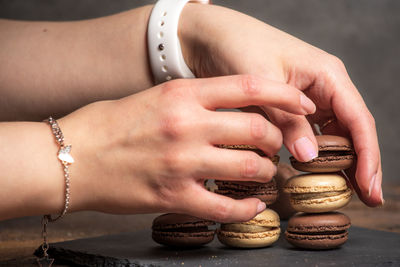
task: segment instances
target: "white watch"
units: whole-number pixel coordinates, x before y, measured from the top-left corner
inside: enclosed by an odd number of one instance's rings
[[[178,36],[178,27],[179,19],[182,9],[189,0],[159,0],[155,5],[150,16],[148,27],[147,39],[148,43],[148,51],[152,73],[156,84],[158,84],[172,79],[181,78],[195,78],[194,74],[191,71],[184,60]],[[189,2],[208,3],[210,1],[199,0],[197,1],[191,1]]]

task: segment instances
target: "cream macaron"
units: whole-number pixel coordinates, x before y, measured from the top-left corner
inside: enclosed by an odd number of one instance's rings
[[[217,235],[220,242],[230,247],[245,248],[257,248],[269,246],[279,239],[280,232],[280,221],[279,216],[274,210],[266,209],[251,220],[246,222],[238,223],[221,224],[221,228],[218,230]]]
[[[320,173],[318,174],[306,174],[293,177],[287,181],[284,187],[284,191],[290,194],[290,202],[293,208],[297,211],[312,213],[316,213],[334,211],[347,205],[351,199],[352,193],[351,189],[347,185],[346,181],[342,176],[331,173]]]

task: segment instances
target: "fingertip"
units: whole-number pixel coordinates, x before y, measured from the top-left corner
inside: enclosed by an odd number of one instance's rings
[[[300,99],[300,103],[303,109],[304,113],[304,115],[311,114],[315,113],[316,109],[316,106],[312,100],[302,93],[301,92]]]
[[[260,201],[257,206],[257,214],[258,214],[262,212],[266,209],[266,203],[265,203],[261,201]]]
[[[299,138],[294,142],[293,147],[294,155],[296,159],[302,162],[306,162],[310,161],[315,158],[318,157],[318,148],[315,144],[315,143],[311,141],[309,137],[305,136]]]

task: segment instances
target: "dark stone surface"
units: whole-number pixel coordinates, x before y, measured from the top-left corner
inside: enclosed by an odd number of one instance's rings
[[[201,266],[294,266],[400,266],[400,234],[373,230],[352,226],[349,230],[349,240],[342,248],[326,251],[308,251],[294,248],[285,241],[282,234],[278,242],[271,247],[259,249],[232,249],[224,246],[216,239],[209,245],[196,249],[179,250],[161,246],[152,241],[150,229],[137,232],[64,242],[52,244],[49,253],[59,261],[67,261],[71,263],[88,266]],[[285,230],[286,222],[283,227]]]

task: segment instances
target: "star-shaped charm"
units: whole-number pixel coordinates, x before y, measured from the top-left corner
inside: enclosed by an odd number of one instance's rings
[[[70,145],[68,145],[60,149],[58,153],[58,157],[61,161],[65,162],[70,163],[70,164],[74,162],[74,160],[70,153],[72,146]]]
[[[37,258],[37,262],[39,266],[40,267],[51,267],[54,261],[54,259],[52,258],[50,258],[47,256],[41,258]]]

